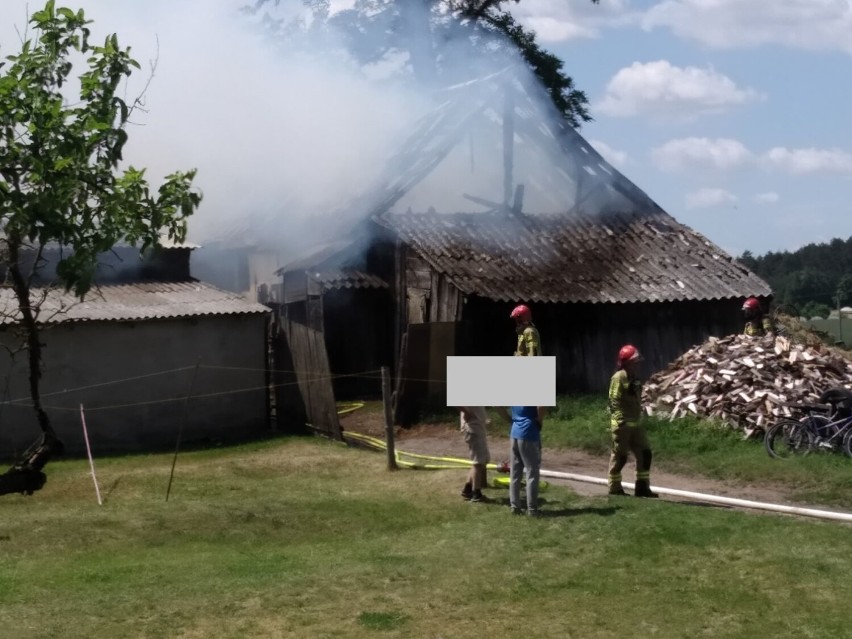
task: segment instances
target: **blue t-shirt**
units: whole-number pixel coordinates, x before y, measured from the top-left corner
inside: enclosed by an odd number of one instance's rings
[[[510,437],[514,439],[518,439],[536,441],[540,441],[540,431],[538,425],[538,408],[534,406],[511,406],[512,425]]]

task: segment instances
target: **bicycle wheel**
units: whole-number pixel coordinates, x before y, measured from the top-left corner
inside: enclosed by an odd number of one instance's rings
[[[852,428],[847,430],[847,431],[844,437],[843,446],[843,450],[847,456],[852,457]]]
[[[783,420],[770,427],[766,432],[764,440],[765,448],[770,456],[777,459],[783,459],[809,454],[813,443],[813,436],[806,424],[792,420]]]
[[[838,426],[829,418],[823,415],[813,414],[799,421],[800,423],[806,424],[811,435],[810,447],[812,451],[817,451],[825,453],[829,453],[839,451],[842,447],[843,439],[838,434]]]

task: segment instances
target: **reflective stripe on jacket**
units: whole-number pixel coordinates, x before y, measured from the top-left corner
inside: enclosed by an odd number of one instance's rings
[[[641,415],[641,402],[642,384],[640,380],[629,377],[626,371],[620,369],[612,377],[609,390],[609,410],[611,418],[611,427],[615,428],[621,424],[637,424]]]
[[[530,324],[518,335],[517,346],[515,356],[542,356],[540,337],[538,330],[534,325]]]

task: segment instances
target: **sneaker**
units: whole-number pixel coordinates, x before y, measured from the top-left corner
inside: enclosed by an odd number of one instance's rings
[[[527,511],[527,514],[529,517],[538,518],[542,516],[542,512],[540,510],[536,509],[532,509]]]
[[[523,515],[524,513],[523,509],[515,507],[511,507],[511,514],[514,515]]]
[[[489,500],[481,493],[478,489],[477,491],[473,491],[468,501],[475,502],[485,502]]]

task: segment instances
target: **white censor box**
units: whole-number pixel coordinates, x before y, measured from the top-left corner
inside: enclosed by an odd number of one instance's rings
[[[447,360],[447,406],[556,406],[556,376],[555,357],[481,356],[472,357],[450,356]]]

